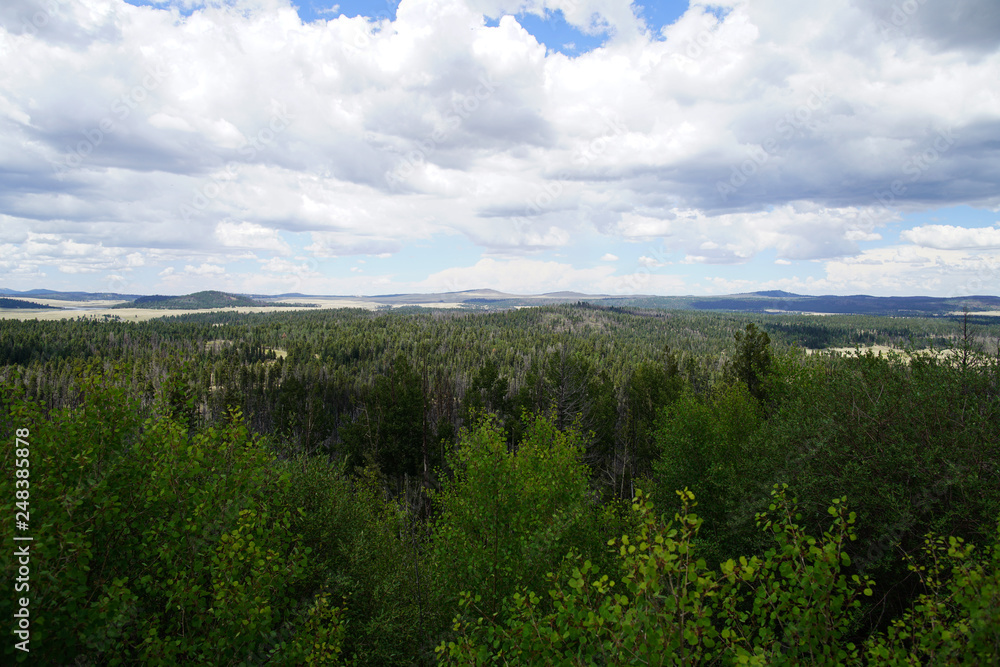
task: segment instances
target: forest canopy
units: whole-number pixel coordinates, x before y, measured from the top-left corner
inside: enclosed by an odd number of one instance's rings
[[[496,312],[320,310],[271,314],[192,313],[139,323],[79,318],[60,322],[0,320],[0,428],[9,475],[2,477],[4,535],[23,535],[16,513],[30,514],[30,659],[55,664],[954,664],[991,664],[1000,659],[1000,332],[991,319],[768,315],[596,307],[584,303]],[[13,619],[22,593],[0,596],[0,613]],[[29,659],[11,640],[4,645],[5,661]],[[880,344],[885,351],[808,351]],[[19,576],[16,558],[2,562],[8,582]]]

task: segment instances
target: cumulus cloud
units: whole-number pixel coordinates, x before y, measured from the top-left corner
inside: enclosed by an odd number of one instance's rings
[[[595,236],[644,243],[657,238],[691,265],[747,264],[766,251],[781,261],[825,260],[851,290],[848,273],[884,235],[884,227],[911,212],[955,205],[998,208],[1000,102],[993,92],[1000,77],[1000,11],[991,0],[970,0],[953,6],[927,1],[843,0],[815,3],[780,0],[696,2],[672,24],[651,29],[630,0],[402,0],[393,19],[338,16],[304,23],[289,0],[237,0],[221,3],[187,0],[137,7],[118,0],[15,0],[0,8],[0,221],[0,243],[12,244],[17,267],[39,273],[61,261],[68,271],[122,274],[141,265],[162,273],[165,263],[200,252],[191,265],[221,280],[243,275],[228,267],[248,253],[266,263],[304,250],[318,258],[396,254],[409,245],[462,236],[496,262],[434,271],[421,286],[448,275],[471,279],[501,267],[522,268],[564,284],[545,264],[510,264],[550,250],[573,254],[579,239]],[[558,11],[578,31],[605,39],[602,47],[571,57],[547,49],[516,19],[518,11],[547,17]],[[903,232],[902,241],[939,250],[995,248],[996,230],[927,225]],[[608,275],[569,261],[561,270],[580,286],[607,287]],[[520,279],[495,277],[516,288]],[[441,268],[452,260],[441,250]]]
[[[354,255],[376,255],[391,254],[397,252],[401,249],[401,243],[398,239],[333,232],[314,232],[312,235],[313,243],[304,249],[318,257],[334,257]]]
[[[870,230],[893,219],[893,214],[852,207],[829,208],[806,201],[797,201],[762,211],[709,215],[697,209],[678,210],[663,218],[657,218],[629,213],[622,216],[615,231],[625,238],[644,240],[661,237],[676,250],[685,252],[687,262],[723,264],[745,263],[764,250],[775,250],[781,259],[823,259],[856,254],[859,249],[857,242],[879,239],[880,235]]]
[[[654,268],[663,266],[668,263],[660,259],[644,255],[639,257],[638,262],[641,266],[649,268]]]
[[[927,0],[910,0],[904,3],[897,0],[865,0],[857,5],[868,11],[877,24],[881,35],[887,40],[920,39],[935,49],[980,52],[994,50],[1000,43],[1000,7],[989,0],[965,0],[961,2],[944,4],[931,2]]]
[[[900,233],[901,238],[916,245],[930,248],[945,249],[991,248],[1000,248],[1000,226],[985,228],[972,228],[947,225],[923,225]]]
[[[943,249],[913,246],[893,246],[867,250],[856,256],[826,263],[826,282],[850,292],[889,295],[939,294],[945,296],[961,296],[995,292],[1000,276],[1000,253],[993,251],[980,252],[957,249]]]
[[[215,276],[225,273],[225,269],[221,266],[204,263],[198,266],[188,265],[184,266],[184,272],[194,276]]]
[[[215,235],[224,246],[240,248],[251,248],[272,250],[284,254],[290,254],[289,246],[279,237],[277,230],[267,228],[258,224],[243,222],[237,223],[229,221],[222,221],[216,226]]]
[[[607,266],[585,269],[578,269],[565,263],[518,258],[507,260],[485,258],[471,266],[449,268],[431,275],[418,286],[424,291],[459,291],[486,287],[516,294],[529,294],[554,291],[592,289],[595,284],[603,283],[613,274],[613,268]]]

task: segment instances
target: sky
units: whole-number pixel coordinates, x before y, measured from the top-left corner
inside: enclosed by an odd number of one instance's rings
[[[299,0],[4,0],[0,14],[0,287],[173,295],[208,289],[257,294],[367,295],[490,288],[520,294],[573,290],[593,294],[722,294],[778,289],[803,294],[936,295],[1000,294],[1000,4],[993,0],[720,0],[712,4],[615,0],[409,0],[380,2]]]

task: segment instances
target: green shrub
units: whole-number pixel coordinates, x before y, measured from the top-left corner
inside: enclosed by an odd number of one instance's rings
[[[503,430],[494,417],[487,417],[474,428],[463,432],[453,461],[454,479],[446,480],[436,502],[441,510],[433,531],[433,555],[439,577],[439,587],[450,605],[456,603],[460,590],[471,590],[482,596],[488,608],[497,611],[502,600],[520,584],[541,585],[547,572],[565,555],[569,543],[590,532],[585,526],[589,516],[587,468],[579,460],[582,449],[581,437],[576,431],[558,431],[551,419],[540,416],[526,421],[522,440],[514,451],[508,450]]]
[[[40,407],[9,393],[11,422],[31,430],[32,577],[31,581],[32,659],[62,665],[78,659],[110,664],[140,661],[147,664],[207,663],[236,664],[261,646],[288,613],[306,572],[307,556],[291,528],[291,514],[270,506],[270,499],[289,485],[290,476],[276,472],[273,456],[247,430],[238,411],[230,414],[227,425],[191,432],[168,416],[139,423],[137,407],[107,377],[85,374],[80,381],[80,407],[45,414]],[[5,475],[0,483],[5,499],[13,499],[12,481]],[[9,613],[10,598],[1,598],[0,608]],[[17,561],[5,561],[6,575]]]
[[[441,643],[436,650],[443,664],[540,664],[563,665],[625,664],[840,664],[857,658],[858,648],[845,640],[853,626],[862,595],[871,595],[872,581],[841,573],[850,564],[843,547],[852,539],[854,518],[841,498],[829,508],[834,524],[819,540],[808,535],[798,526],[794,499],[787,499],[785,488],[777,488],[770,514],[760,516],[760,525],[777,544],[762,557],[727,561],[718,571],[710,569],[697,555],[697,534],[702,521],[692,512],[694,496],[690,491],[679,492],[683,503],[673,522],[665,523],[654,511],[651,502],[638,493],[633,509],[642,517],[638,533],[612,541],[620,557],[620,580],[598,574],[592,563],[570,553],[557,574],[549,575],[551,605],[546,605],[538,594],[525,588],[507,599],[503,615],[490,614],[479,595],[465,593],[454,625],[455,639]]]
[[[900,618],[894,619],[887,630],[872,637],[866,646],[870,662],[877,664],[920,665],[987,665],[1000,663],[1000,529],[997,543],[977,555],[974,548],[955,537],[947,538],[930,534],[926,537],[921,558],[909,558],[909,569],[918,575],[927,592],[920,595],[909,610]]]

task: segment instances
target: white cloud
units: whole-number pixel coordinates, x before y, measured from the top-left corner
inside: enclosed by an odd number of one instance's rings
[[[195,276],[217,276],[225,273],[225,268],[221,266],[204,263],[198,266],[187,265],[183,268],[185,273]]]
[[[590,290],[594,284],[605,283],[614,270],[610,265],[579,270],[568,264],[552,261],[543,261],[520,258],[505,260],[483,258],[473,266],[449,268],[433,274],[416,286],[421,291],[458,291],[482,288],[490,288],[516,294],[528,294],[567,290]]]
[[[881,234],[857,229],[849,229],[844,233],[844,238],[849,241],[865,241],[867,242],[881,240],[882,238]]]
[[[882,236],[870,230],[897,217],[889,212],[869,209],[823,207],[807,201],[796,201],[764,211],[731,213],[709,215],[699,210],[674,210],[661,219],[629,213],[623,215],[615,230],[624,237],[639,240],[663,237],[670,245],[687,252],[686,261],[694,263],[726,264],[747,262],[757,254],[768,249],[776,250],[781,259],[819,259],[857,254],[857,242],[877,240]]]
[[[318,257],[335,257],[355,255],[376,255],[399,252],[401,244],[397,239],[336,232],[312,232],[311,237],[314,242],[304,249]]]
[[[601,257],[601,261],[605,261],[609,262],[618,261],[619,257],[611,253],[606,253]]]
[[[678,275],[654,273],[640,270],[630,274],[609,276],[596,283],[596,289],[588,290],[600,293],[615,294],[669,294],[690,293],[690,287],[684,276]]]
[[[664,261],[663,260],[643,255],[638,258],[638,263],[642,266],[649,268],[661,267],[669,263]]]
[[[994,248],[1000,248],[1000,227],[984,228],[972,228],[947,225],[923,225],[900,233],[902,239],[923,247],[942,249]]]
[[[269,229],[255,223],[243,222],[237,223],[229,221],[221,221],[216,227],[214,236],[226,247],[264,249],[286,254],[291,252],[287,244],[280,238],[276,229]]]
[[[973,252],[957,249],[942,249],[913,246],[893,246],[868,250],[855,257],[826,262],[826,281],[842,291],[883,295],[908,295],[935,294],[946,296],[995,293],[1000,280],[1000,252]]]
[[[310,267],[306,264],[279,257],[275,257],[267,260],[259,260],[261,264],[260,268],[263,271],[275,273],[297,273],[310,270]]]
[[[658,237],[689,264],[753,264],[758,256],[829,261],[834,267],[873,259],[863,244],[882,240],[883,226],[910,213],[961,204],[976,208],[1000,208],[995,140],[1000,126],[998,12],[980,0],[949,9],[926,3],[887,33],[893,2],[764,0],[693,4],[681,19],[656,34],[647,33],[629,0],[402,0],[393,22],[343,17],[303,24],[288,0],[241,0],[231,3],[173,2],[194,11],[189,15],[113,0],[75,0],[41,30],[25,32],[20,17],[35,3],[10,2],[0,9],[0,39],[6,44],[0,84],[0,173],[11,174],[0,191],[0,241],[14,246],[15,266],[38,273],[51,264],[79,274],[121,274],[141,265],[156,273],[177,259],[221,268],[214,279],[236,279],[230,263],[252,251],[264,262],[294,254],[281,235],[310,234],[309,252],[321,259],[349,255],[392,255],[416,241],[427,244],[444,274],[453,260],[438,244],[459,234],[493,257],[514,258],[556,249],[573,257],[580,239],[599,235],[642,243]],[[578,30],[608,38],[603,47],[572,58],[547,50],[509,14],[520,10],[541,14],[559,9]],[[902,231],[903,241],[942,250],[996,248],[998,230],[939,224]],[[857,286],[847,271],[835,272],[848,290]],[[264,270],[262,275],[282,279],[282,270]],[[729,10],[721,19],[709,7]]]

